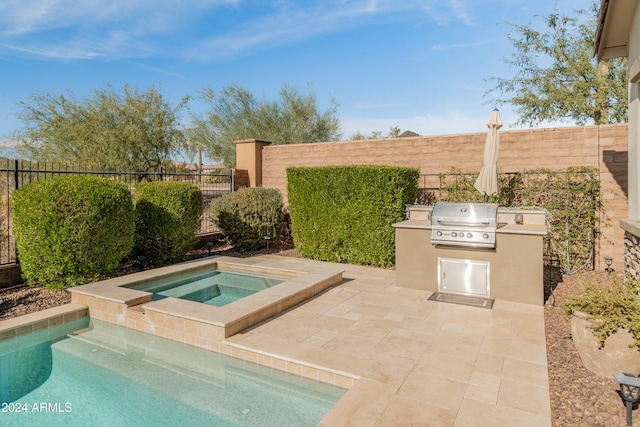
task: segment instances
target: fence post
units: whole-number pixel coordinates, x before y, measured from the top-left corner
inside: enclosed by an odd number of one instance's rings
[[[19,187],[19,182],[18,184],[19,176],[19,162],[16,158],[14,161],[14,189],[16,189],[16,191]]]
[[[162,181],[163,179],[163,168],[161,165],[159,168],[159,181]]]
[[[16,159],[14,159],[14,188],[16,191],[19,187],[19,161]],[[19,265],[20,261],[16,245],[14,245],[14,251],[13,249],[16,264]],[[8,237],[7,242],[9,242],[9,238]]]

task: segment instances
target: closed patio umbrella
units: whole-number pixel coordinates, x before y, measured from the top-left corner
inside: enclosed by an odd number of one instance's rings
[[[474,186],[480,192],[484,194],[484,201],[486,202],[489,196],[498,193],[497,163],[499,147],[499,128],[503,126],[498,109],[494,109],[487,123],[489,129],[484,149],[484,162]]]

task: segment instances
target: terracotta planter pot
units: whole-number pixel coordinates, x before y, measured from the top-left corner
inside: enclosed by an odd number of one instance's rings
[[[571,328],[572,338],[575,346],[585,367],[594,374],[610,379],[613,373],[622,371],[636,375],[640,373],[640,352],[637,347],[628,347],[635,342],[631,333],[626,329],[619,329],[608,337],[603,348],[599,348],[599,342],[591,327],[594,323],[592,316],[582,312],[576,311],[572,315]]]

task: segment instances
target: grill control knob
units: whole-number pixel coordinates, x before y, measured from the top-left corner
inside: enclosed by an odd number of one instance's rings
[[[457,232],[453,232],[452,231],[451,236],[455,238],[456,236],[457,238]]]
[[[473,236],[473,234],[469,232],[468,234],[467,232],[467,237],[470,238],[474,237]]]
[[[436,234],[436,236],[441,237],[443,235],[442,231],[437,231]]]
[[[487,233],[483,233],[482,237],[484,238],[482,239],[489,239],[489,234]]]

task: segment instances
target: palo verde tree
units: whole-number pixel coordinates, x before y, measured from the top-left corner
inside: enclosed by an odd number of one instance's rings
[[[204,115],[193,115],[193,127],[188,130],[189,144],[193,151],[201,149],[208,153],[210,157],[220,159],[228,166],[235,166],[235,152],[234,141],[253,138],[269,141],[276,145],[315,142],[324,142],[336,140],[341,137],[339,120],[336,115],[338,105],[334,99],[325,111],[320,111],[314,92],[304,94],[291,85],[283,85],[280,91],[280,97],[277,101],[258,100],[247,90],[234,84],[222,89],[217,96],[211,88],[204,89],[201,93],[201,99],[208,105],[208,109]]]
[[[13,136],[19,141],[18,152],[31,160],[42,161],[78,162],[86,165],[104,168],[124,168],[137,171],[149,171],[166,163],[172,154],[182,147],[185,140],[184,131],[180,129],[179,111],[186,105],[187,97],[176,106],[171,106],[154,86],[140,93],[135,87],[126,85],[120,94],[110,84],[101,89],[96,89],[92,97],[79,100],[71,93],[56,96],[49,93],[42,95],[33,95],[27,100],[19,102],[20,110],[16,115],[23,125]]]
[[[567,121],[582,125],[591,121],[595,124],[627,122],[627,58],[599,61],[594,58],[594,35],[596,27],[597,6],[593,4],[589,11],[575,10],[576,16],[564,16],[556,12],[546,16],[535,15],[544,23],[545,31],[536,30],[532,24],[524,25],[512,24],[514,31],[506,36],[515,48],[515,52],[503,62],[516,71],[512,78],[491,78],[497,84],[488,94],[499,95],[488,102],[494,105],[511,104],[516,108],[519,118],[516,124],[534,126],[546,121]]]

